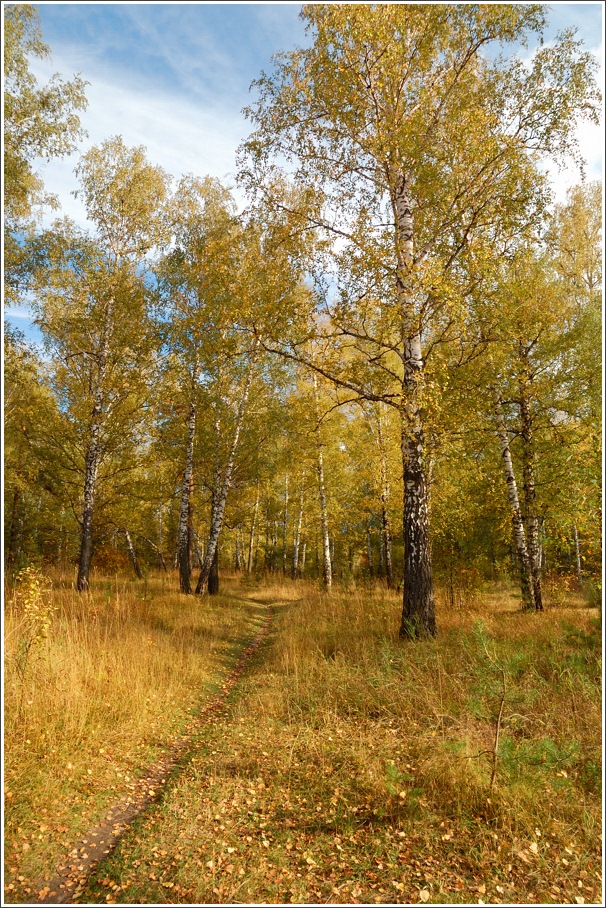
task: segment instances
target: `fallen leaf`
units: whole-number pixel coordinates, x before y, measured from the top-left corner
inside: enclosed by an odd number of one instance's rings
[[[419,892],[419,898],[420,898],[422,902],[426,902],[430,899],[430,894],[428,890],[424,889]]]

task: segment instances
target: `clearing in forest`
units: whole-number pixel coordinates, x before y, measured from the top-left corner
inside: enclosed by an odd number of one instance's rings
[[[100,586],[90,594],[98,618],[84,625],[73,594],[64,589],[62,609],[30,670],[23,716],[7,726],[7,901],[31,901],[48,895],[34,886],[50,877],[53,866],[171,741],[190,727],[190,748],[160,795],[134,822],[73,901],[157,904],[251,903],[591,903],[600,901],[600,634],[595,612],[572,600],[541,615],[520,613],[506,594],[486,596],[473,611],[440,609],[440,636],[412,645],[397,639],[397,595],[380,590],[340,591],[326,596],[306,584],[262,587],[231,581],[228,595],[193,602],[153,582]],[[120,721],[105,725],[92,675],[87,676],[92,715],[80,714],[81,736],[74,736],[75,704],[62,715],[71,732],[71,768],[65,764],[69,747],[49,693],[68,669],[57,648],[79,630],[81,647],[103,641],[104,660],[97,673],[110,692],[105,710],[122,710]],[[143,715],[128,717],[109,666],[130,638],[130,670],[134,678],[153,650],[165,648],[148,672],[148,692],[138,700]],[[245,646],[262,628],[270,602],[275,615],[268,638],[211,721],[192,727],[191,710],[216,698]],[[125,605],[121,621],[108,622],[117,609],[115,594]],[[194,684],[196,658],[207,687]],[[37,700],[45,684],[47,711]],[[75,648],[70,665],[84,656]]]

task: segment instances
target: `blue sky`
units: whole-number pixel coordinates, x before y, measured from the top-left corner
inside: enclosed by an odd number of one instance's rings
[[[90,106],[81,119],[89,137],[83,142],[82,151],[112,135],[122,135],[128,145],[146,145],[149,159],[178,178],[184,173],[215,176],[233,185],[236,149],[251,127],[240,111],[250,101],[249,86],[263,68],[271,68],[271,55],[306,42],[299,3],[41,3],[37,3],[44,37],[53,52],[49,61],[35,61],[31,67],[41,83],[57,71],[66,79],[78,72],[90,83],[86,91]],[[602,3],[552,3],[547,40],[562,28],[574,26],[588,47],[603,60]],[[40,171],[47,189],[59,196],[63,212],[84,223],[82,205],[70,195],[76,184],[73,172],[78,154],[69,159],[41,164]],[[579,136],[590,179],[601,176],[603,141],[600,129],[584,126]],[[566,187],[578,181],[578,172],[573,168],[563,173],[554,173],[558,196],[563,199]],[[20,328],[29,328],[26,310],[8,315]]]

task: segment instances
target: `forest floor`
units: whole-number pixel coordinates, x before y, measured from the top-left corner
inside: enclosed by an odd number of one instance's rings
[[[382,589],[338,590],[328,597],[309,584],[275,584],[229,579],[221,597],[200,600],[174,593],[175,578],[155,577],[143,583],[98,579],[84,602],[58,577],[50,594],[57,606],[49,631],[15,672],[27,632],[16,597],[6,595],[5,792],[5,902],[160,904],[265,903],[589,904],[601,902],[601,630],[598,613],[573,594],[560,590],[543,615],[523,614],[508,591],[491,591],[463,609],[438,608],[439,637],[415,644],[397,640],[399,597]],[[135,809],[122,817],[100,865],[91,869],[93,832],[107,827],[108,809]],[[51,887],[70,880],[72,896],[53,900]]]

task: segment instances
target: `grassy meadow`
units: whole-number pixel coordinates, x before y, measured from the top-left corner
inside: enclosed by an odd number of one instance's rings
[[[79,901],[137,904],[272,903],[596,903],[601,901],[601,630],[598,613],[577,594],[554,587],[545,614],[524,614],[506,589],[477,596],[470,607],[453,610],[438,602],[438,638],[417,643],[398,641],[400,596],[380,588],[336,591],[328,597],[311,585],[228,579],[221,597],[199,599],[175,593],[176,577],[155,577],[139,582],[97,577],[88,596],[78,596],[65,578],[54,578],[45,598],[54,605],[46,633],[32,647],[23,671],[24,607],[16,592],[6,592],[5,748],[6,901],[17,902],[35,898],[37,884],[51,876],[54,864],[186,724],[191,712],[216,688],[264,617],[264,603],[274,604],[271,634],[230,697],[223,714],[198,732],[189,760],[162,797],[136,820],[112,856],[99,867]]]

